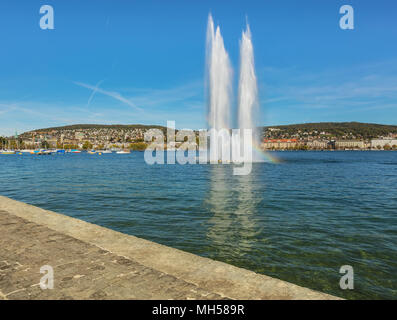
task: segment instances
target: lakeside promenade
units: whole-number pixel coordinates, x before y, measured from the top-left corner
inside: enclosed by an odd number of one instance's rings
[[[0,300],[5,299],[198,299],[240,299],[244,300],[259,299],[339,299],[339,298],[240,268],[158,244],[139,238],[121,233],[60,214],[0,196]],[[40,289],[40,279],[45,275],[40,273],[40,268],[45,265],[52,266],[54,271],[54,289]]]

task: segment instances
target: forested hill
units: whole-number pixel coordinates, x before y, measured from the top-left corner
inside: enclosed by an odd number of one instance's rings
[[[304,132],[311,133],[315,132],[320,133],[324,132],[328,135],[337,136],[335,137],[351,136],[360,137],[366,139],[375,138],[381,136],[386,136],[390,134],[397,134],[397,125],[386,125],[369,123],[351,122],[323,122],[319,123],[307,123],[265,127],[264,129],[279,129],[283,133],[290,135],[298,134]]]
[[[74,125],[70,125],[57,127],[53,127],[41,129],[32,130],[32,131],[43,132],[57,131],[64,130],[74,130],[95,129],[116,129],[114,130],[121,129],[149,129],[153,128],[162,129],[160,130],[166,129],[165,127],[157,125],[143,125],[139,124],[125,125],[114,125],[92,124],[76,124]]]
[[[322,122],[318,123],[309,123],[273,126],[263,127],[266,136],[282,137],[290,137],[294,135],[301,136],[306,133],[309,135],[318,136],[318,135],[332,137],[348,137],[368,139],[376,138],[382,136],[387,136],[391,134],[397,134],[397,125],[388,125],[354,122]],[[128,130],[139,129],[146,130],[152,128],[156,128],[165,131],[167,127],[156,125],[143,125],[139,124],[123,125],[82,124],[75,124],[66,126],[46,128],[34,130],[30,132],[50,132],[68,130],[78,131],[80,130],[111,129],[115,131],[120,130]]]

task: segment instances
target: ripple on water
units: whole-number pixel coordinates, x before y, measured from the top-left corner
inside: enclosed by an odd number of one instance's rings
[[[280,152],[275,155],[282,160],[281,164],[254,163],[251,176],[239,177],[233,175],[233,166],[189,165],[150,166],[145,164],[142,153],[120,156],[113,154],[95,158],[88,155],[58,155],[51,157],[24,156],[20,157],[0,157],[1,168],[0,191],[2,195],[72,216],[122,232],[222,261],[307,287],[348,298],[397,298],[397,284],[395,278],[397,271],[397,199],[396,195],[397,171],[392,168],[396,163],[397,152]],[[339,290],[339,268],[343,265],[353,265],[356,277],[354,291]]]

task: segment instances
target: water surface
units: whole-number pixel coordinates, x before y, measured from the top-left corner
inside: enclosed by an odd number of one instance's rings
[[[310,288],[347,298],[358,299],[381,298],[397,299],[397,152],[352,152],[286,152],[272,153],[282,160],[280,164],[256,163],[250,176],[233,176],[232,165],[148,165],[144,162],[143,153],[137,152],[128,155],[106,154],[102,155],[74,154],[45,156],[25,155],[0,155],[0,194],[9,197],[119,231],[228,263]],[[343,265],[352,265],[355,273],[355,289],[346,291],[339,288],[339,268]]]

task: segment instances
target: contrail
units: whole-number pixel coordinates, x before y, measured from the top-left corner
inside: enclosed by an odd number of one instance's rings
[[[103,80],[99,81],[96,85],[95,88],[92,92],[89,98],[87,104],[87,106],[88,108],[92,100],[95,95],[95,94],[99,88],[99,85],[105,80]]]
[[[124,103],[133,108],[140,111],[144,111],[142,109],[138,107],[131,101],[127,99],[122,96],[118,92],[108,91],[99,88],[99,87],[79,82],[74,82],[76,85],[93,90],[95,91],[93,92],[98,92],[113,98]]]

